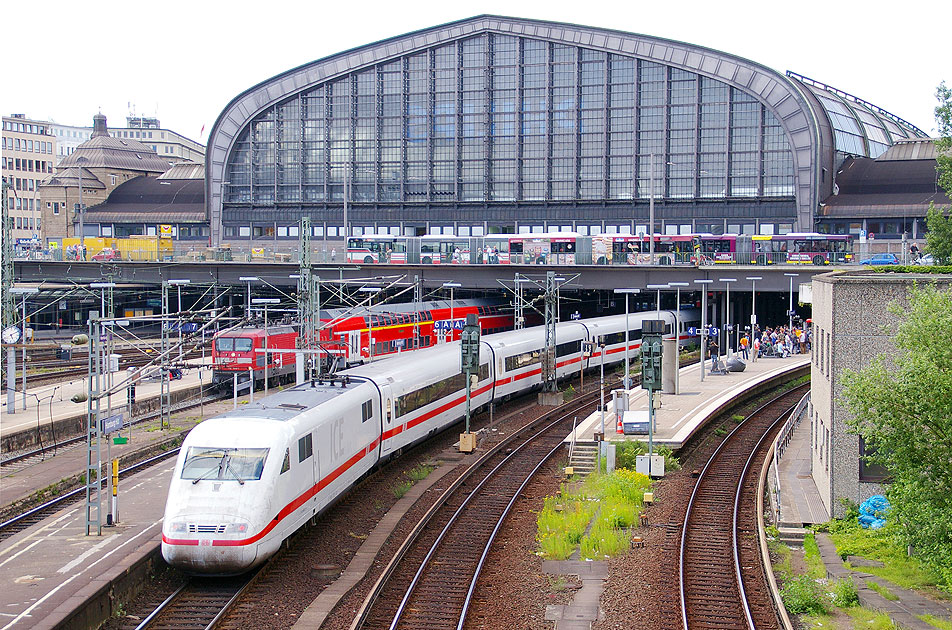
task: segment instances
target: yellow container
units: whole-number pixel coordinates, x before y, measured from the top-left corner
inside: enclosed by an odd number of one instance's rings
[[[162,260],[172,256],[174,246],[171,238],[138,235],[118,240],[117,247],[123,260],[146,261],[153,261]]]

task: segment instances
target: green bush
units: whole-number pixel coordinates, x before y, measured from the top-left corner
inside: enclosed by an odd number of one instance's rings
[[[636,457],[640,455],[646,455],[648,452],[648,443],[640,441],[625,441],[616,444],[616,468],[624,468],[634,471],[636,468]],[[679,461],[673,454],[670,448],[664,445],[656,445],[654,453],[664,456],[665,460],[665,470],[680,470],[681,466]]]
[[[831,598],[834,605],[841,608],[849,608],[859,605],[859,600],[856,586],[851,577],[838,580],[831,585]]]
[[[427,477],[433,470],[433,466],[421,464],[420,465],[410,470],[407,474],[414,483],[421,481]]]
[[[781,589],[781,598],[789,614],[822,614],[826,612],[826,607],[824,603],[824,594],[818,583],[808,576],[796,576],[785,581]]]
[[[616,555],[628,549],[628,536],[626,530],[616,529],[604,522],[597,522],[592,528],[589,534],[580,541],[580,555],[584,560],[599,559]]]
[[[409,490],[413,484],[411,481],[405,481],[394,484],[392,491],[396,499],[401,499]]]

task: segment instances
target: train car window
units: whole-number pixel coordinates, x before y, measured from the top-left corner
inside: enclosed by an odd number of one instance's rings
[[[234,448],[190,447],[187,453],[180,478],[197,481],[205,479],[245,481],[260,480],[269,449],[265,448]]]
[[[215,343],[215,347],[217,351],[222,352],[228,352],[234,350],[234,338],[224,337],[217,339]]]
[[[579,353],[581,352],[581,340],[577,341],[574,341],[557,344],[556,349],[556,356],[559,357]]]
[[[372,417],[372,401],[368,400],[362,404],[362,422],[366,421]]]
[[[510,371],[541,362],[541,350],[534,350],[522,354],[506,357],[505,363],[506,371]]]
[[[299,439],[298,443],[299,447],[299,462],[302,462],[311,457],[313,453],[312,433],[311,435],[310,433]]]
[[[280,474],[287,472],[290,468],[290,458],[289,449],[286,449],[283,462],[281,467]]]
[[[253,340],[249,338],[234,338],[234,350],[238,352],[247,352],[252,350],[253,344]]]

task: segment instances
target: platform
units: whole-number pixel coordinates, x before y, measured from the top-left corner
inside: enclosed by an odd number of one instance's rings
[[[87,377],[75,379],[54,385],[46,385],[34,388],[29,387],[29,376],[27,383],[26,410],[23,409],[23,391],[15,392],[15,410],[12,414],[7,407],[7,392],[3,392],[0,410],[2,417],[0,424],[0,436],[5,437],[23,431],[35,429],[40,425],[65,421],[86,414],[86,403],[73,403],[70,398],[75,394],[88,391]],[[212,379],[211,358],[207,357],[207,367],[198,370],[196,360],[190,361],[195,368],[184,370],[182,379],[170,381],[170,390],[174,392],[203,385],[210,385]],[[136,401],[140,402],[161,395],[161,380],[142,380],[136,386]],[[123,388],[111,397],[113,408],[117,414],[126,410],[127,400],[127,391]],[[114,384],[123,383],[127,377],[125,370],[114,374]],[[107,402],[104,398],[102,402],[102,414],[107,412]],[[263,392],[255,392],[260,396]]]
[[[660,407],[656,409],[653,439],[655,444],[662,444],[676,450],[682,447],[707,420],[729,405],[736,396],[750,391],[781,375],[791,374],[810,365],[810,355],[793,355],[788,358],[762,358],[757,361],[748,361],[744,372],[734,372],[722,374],[709,374],[710,360],[704,363],[705,375],[701,381],[701,367],[697,364],[681,368],[679,376],[680,394],[655,394],[655,398],[660,400]],[[605,439],[612,441],[619,440],[631,440],[648,441],[648,435],[626,435],[616,432],[614,407],[611,401],[611,393],[606,390]],[[593,441],[595,433],[601,431],[601,413],[597,410],[579,423],[574,434],[575,441]],[[648,391],[638,388],[629,390],[629,410],[648,412]],[[571,433],[566,441],[573,439]]]

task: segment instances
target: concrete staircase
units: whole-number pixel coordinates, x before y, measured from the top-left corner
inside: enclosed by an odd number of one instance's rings
[[[576,475],[587,475],[595,471],[597,465],[598,443],[593,441],[576,442],[568,465],[573,468]]]

